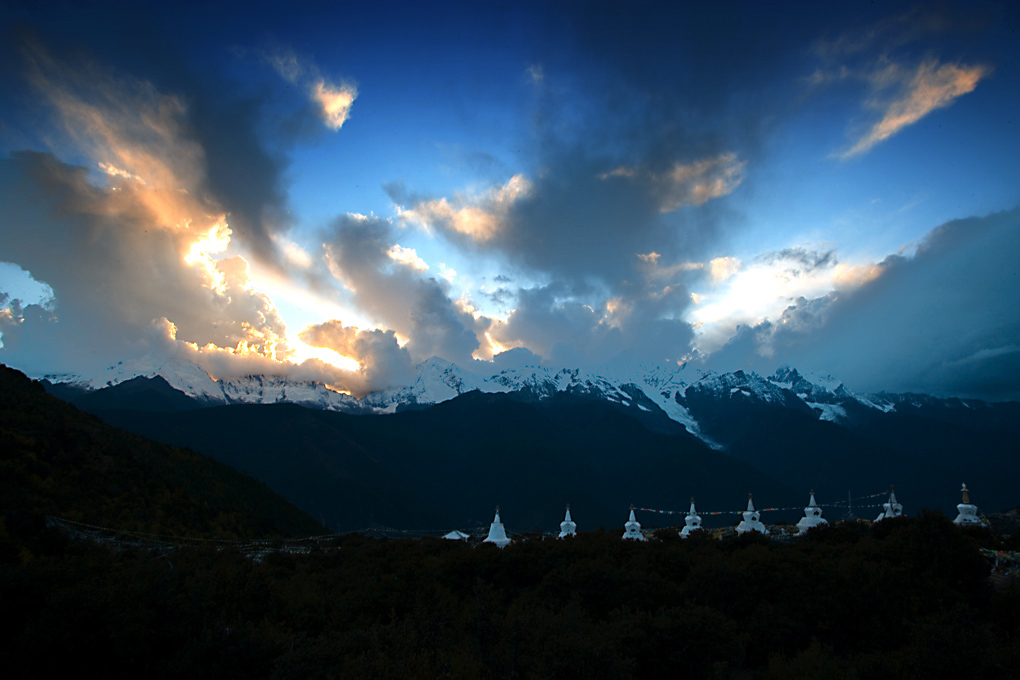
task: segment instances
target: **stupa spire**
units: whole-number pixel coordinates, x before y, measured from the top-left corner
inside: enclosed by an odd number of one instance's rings
[[[680,530],[679,535],[683,538],[687,538],[695,531],[703,530],[701,523],[701,518],[697,513],[693,496],[691,499],[690,508],[685,519],[685,526]]]
[[[797,525],[798,529],[798,535],[802,535],[812,528],[823,524],[827,524],[827,520],[822,517],[822,509],[817,505],[813,489],[811,490],[809,504],[804,510],[805,516],[801,518]]]
[[[752,494],[748,493],[748,499],[747,510],[742,514],[743,518],[736,528],[737,534],[742,534],[750,532],[756,532],[764,534],[769,534],[768,530],[760,520],[760,515],[754,508]]]
[[[497,545],[497,547],[502,548],[509,544],[510,540],[507,535],[504,527],[500,519],[499,508],[497,505],[494,518],[487,537],[483,541],[483,543],[491,543]]]
[[[888,500],[883,506],[883,512],[879,514],[875,521],[879,521],[890,518],[902,516],[903,512],[903,506],[897,502],[894,485],[890,485]]]
[[[569,503],[566,507],[566,509],[564,521],[560,523],[560,529],[559,538],[564,538],[568,536],[574,536],[576,533],[576,524],[571,517]]]
[[[954,524],[959,526],[974,525],[982,525],[983,523],[978,515],[978,510],[977,506],[970,503],[969,491],[964,483],[961,488],[962,498],[962,502],[957,505],[958,515],[954,520]]]
[[[638,540],[642,541],[646,540],[644,536],[641,532],[641,524],[636,520],[634,512],[634,506],[631,504],[630,509],[629,520],[624,524],[625,531],[622,537],[623,539],[632,540]]]

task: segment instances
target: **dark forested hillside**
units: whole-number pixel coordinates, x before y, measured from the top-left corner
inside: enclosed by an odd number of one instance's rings
[[[108,526],[187,536],[269,536],[319,530],[312,522],[253,481],[202,456],[125,434],[44,394],[40,386],[9,369],[0,369],[0,593],[4,622],[0,651],[5,677],[20,679],[86,672],[111,678],[594,678],[849,679],[1011,677],[1020,662],[1020,589],[993,590],[980,547],[1016,550],[1018,536],[1002,539],[982,528],[960,529],[936,511],[881,522],[825,525],[792,544],[753,535],[716,540],[702,534],[682,541],[673,530],[663,530],[647,543],[622,541],[618,530],[584,532],[566,541],[523,536],[505,549],[438,539],[379,541],[354,534],[313,545],[305,553],[269,552],[254,560],[227,544],[205,547],[171,543],[143,548],[91,544],[40,522],[45,513]],[[662,434],[645,440],[654,469],[668,471],[657,484],[627,467],[626,444],[644,427],[563,399],[537,414],[534,406],[479,394],[500,408],[480,411],[471,399],[450,402],[435,413],[413,412],[388,418],[340,419],[294,406],[205,409],[176,416],[208,416],[227,433],[248,432],[241,444],[262,440],[290,454],[322,455],[355,480],[401,465],[420,488],[441,483],[432,467],[442,458],[463,486],[482,470],[503,470],[503,487],[476,483],[479,496],[512,492],[511,482],[525,486],[518,501],[548,491],[523,481],[567,475],[588,449],[604,443],[620,455],[606,456],[585,481],[666,491],[677,483],[669,459],[680,457],[688,474],[711,476],[730,459],[700,453]],[[309,428],[313,441],[334,440],[335,450],[286,445],[296,428]],[[517,451],[525,467],[499,466]],[[568,452],[551,460],[558,448],[539,446],[538,435]],[[538,430],[519,427],[538,418]],[[474,443],[469,450],[443,441]]]
[[[650,430],[638,420],[603,402],[560,394],[536,404],[509,395],[473,392],[431,407],[383,416],[358,416],[313,410],[293,405],[237,405],[173,413],[99,411],[108,422],[151,438],[201,451],[261,479],[299,507],[336,530],[363,529],[371,523],[421,530],[489,525],[495,504],[504,508],[503,519],[511,530],[551,530],[557,527],[568,502],[581,529],[622,526],[630,503],[652,507],[685,507],[692,494],[708,506],[742,508],[749,490],[768,503],[803,503],[806,489],[797,492],[744,462],[712,449],[685,432],[670,434]]]
[[[896,411],[884,412],[846,402],[847,419],[836,422],[821,420],[809,410],[747,397],[737,393],[723,396],[689,389],[686,403],[706,433],[725,447],[728,453],[800,489],[815,488],[827,499],[876,491],[894,483],[900,499],[912,514],[927,506],[950,513],[960,497],[952,492],[965,482],[974,492],[973,499],[987,513],[1015,506],[1019,499],[1014,477],[1020,461],[1020,444],[1011,418],[1020,406],[1012,403],[960,406],[957,401],[926,398],[932,403],[915,405],[906,400],[897,404]]]
[[[983,530],[962,531],[938,513],[874,524],[852,524],[815,529],[800,543],[782,544],[757,536],[680,539],[671,531],[648,543],[622,541],[616,531],[583,533],[570,540],[522,540],[503,549],[438,539],[382,541],[350,535],[328,552],[268,555],[259,563],[230,551],[183,549],[159,555],[55,543],[25,564],[0,563],[0,596],[7,625],[0,646],[6,678],[34,678],[79,667],[107,677],[192,678],[595,678],[845,679],[1014,677],[1020,658],[1020,590],[993,591],[988,580],[989,564],[976,547],[1003,545]]]
[[[35,532],[46,514],[110,528],[165,534],[229,537],[291,537],[323,532],[323,528],[259,482],[201,454],[157,443],[120,431],[50,395],[19,372],[0,365],[0,514],[9,530],[16,533]]]

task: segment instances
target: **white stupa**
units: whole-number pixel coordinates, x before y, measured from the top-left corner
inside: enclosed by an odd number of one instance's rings
[[[903,506],[897,502],[894,490],[894,486],[891,485],[888,500],[883,506],[883,512],[879,514],[875,521],[879,521],[894,517],[900,517],[903,513]]]
[[[703,530],[701,523],[701,518],[697,513],[694,500],[692,497],[689,511],[685,519],[685,526],[680,530],[679,535],[683,538],[689,537],[693,532]]]
[[[572,521],[570,513],[570,508],[567,504],[564,521],[560,523],[560,529],[559,538],[564,538],[570,536],[574,536],[576,533],[576,523]]]
[[[752,495],[748,493],[748,500],[747,509],[743,514],[743,518],[736,528],[736,533],[741,534],[752,532],[758,532],[764,534],[770,533],[763,523],[759,520],[760,514],[754,509]]]
[[[467,541],[470,537],[470,535],[461,531],[457,530],[453,530],[442,537],[444,539],[450,540]]]
[[[978,515],[978,507],[970,503],[969,491],[964,483],[961,490],[962,492],[962,503],[957,505],[958,515],[954,520],[954,524],[961,526],[969,526],[967,525],[977,526],[984,525]]]
[[[641,532],[641,525],[636,520],[634,513],[634,507],[631,505],[629,519],[624,525],[625,531],[622,537],[623,539],[644,541],[646,540],[644,536]]]
[[[507,535],[499,515],[499,507],[497,506],[494,519],[490,527],[488,535],[482,542],[495,544],[498,548],[503,548],[511,542]]]
[[[797,535],[803,535],[811,528],[828,523],[822,516],[822,509],[817,505],[813,489],[810,493],[810,500],[808,506],[804,508],[805,517],[801,518],[797,524],[798,530]]]

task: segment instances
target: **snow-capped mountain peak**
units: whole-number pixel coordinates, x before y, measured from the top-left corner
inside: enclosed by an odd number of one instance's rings
[[[726,402],[736,407],[790,408],[822,420],[842,422],[868,410],[887,412],[939,400],[923,395],[858,395],[832,376],[806,373],[784,366],[768,377],[744,370],[721,374],[678,364],[617,363],[597,370],[574,368],[555,369],[539,365],[523,365],[480,376],[476,361],[469,371],[436,356],[417,365],[414,383],[374,392],[359,399],[333,389],[320,382],[293,380],[281,375],[253,375],[215,379],[197,364],[151,353],[139,359],[120,362],[92,374],[44,376],[52,382],[69,383],[90,391],[116,385],[132,378],[161,376],[174,388],[205,404],[257,403],[262,404],[289,402],[326,410],[366,413],[393,413],[401,407],[434,405],[474,390],[490,393],[525,393],[529,399],[543,400],[561,393],[603,401],[644,412],[643,418],[665,417],[684,426],[691,433],[716,446],[699,422],[713,403]]]

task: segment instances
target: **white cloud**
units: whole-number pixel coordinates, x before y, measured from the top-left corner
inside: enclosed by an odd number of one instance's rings
[[[339,130],[348,119],[352,105],[358,94],[356,87],[350,84],[342,84],[338,86],[330,85],[323,80],[317,80],[312,89],[312,99],[320,105],[320,114],[326,125],[334,130]]]
[[[698,327],[698,350],[709,354],[723,345],[740,325],[755,325],[767,319],[779,319],[792,302],[800,298],[816,298],[837,290],[847,290],[867,282],[871,276],[871,265],[851,266],[838,264],[831,253],[820,253],[804,248],[792,248],[762,255],[746,265],[735,257],[718,257],[709,262],[710,286],[704,290],[697,290],[692,299],[697,305],[688,312],[688,319]]]
[[[306,69],[293,51],[289,50],[281,49],[265,55],[265,59],[280,76],[291,83],[297,83],[298,79],[302,76]]]
[[[424,272],[429,270],[429,265],[421,258],[417,254],[415,249],[403,247],[398,244],[394,244],[386,253],[389,258],[398,263],[419,272]]]
[[[741,261],[735,257],[726,256],[717,258],[710,261],[710,267],[713,283],[719,283],[728,279],[739,271],[741,267]]]
[[[453,269],[449,267],[444,263],[440,263],[440,276],[446,280],[451,283],[454,281],[457,276],[457,272]]]

